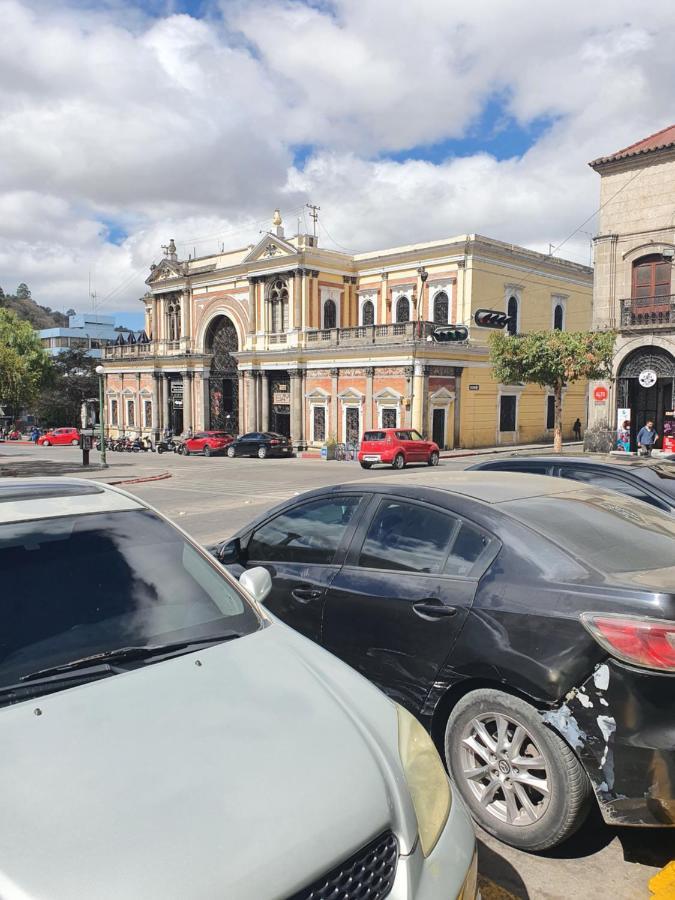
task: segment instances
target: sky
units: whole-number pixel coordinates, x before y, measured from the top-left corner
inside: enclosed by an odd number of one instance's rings
[[[26,281],[38,301],[57,309],[91,310],[90,281],[101,313],[116,314],[118,322],[139,325],[144,280],[172,236],[182,257],[256,243],[278,206],[289,234],[310,229],[305,203],[320,205],[319,240],[323,246],[357,252],[475,232],[547,252],[561,244],[560,255],[588,264],[595,218],[569,237],[598,208],[599,178],[586,164],[674,122],[675,3],[656,0],[648,9],[627,0],[474,0],[469,4],[448,0],[219,0],[59,2],[0,0],[0,284],[7,292]]]

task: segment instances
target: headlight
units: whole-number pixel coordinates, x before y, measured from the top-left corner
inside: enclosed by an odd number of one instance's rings
[[[420,841],[424,857],[429,856],[437,842],[449,815],[452,799],[449,782],[441,760],[432,740],[423,727],[407,710],[397,704],[399,752],[417,818]]]

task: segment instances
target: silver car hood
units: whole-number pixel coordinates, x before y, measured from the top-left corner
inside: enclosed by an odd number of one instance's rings
[[[312,882],[389,826],[398,834],[402,852],[411,851],[417,829],[396,752],[397,730],[395,707],[385,697],[349,668],[281,624],[272,624],[254,635],[0,710],[0,897],[69,900],[82,897],[205,900],[282,898]]]

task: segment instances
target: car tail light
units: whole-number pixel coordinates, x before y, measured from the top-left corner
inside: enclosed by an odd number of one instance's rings
[[[277,445],[281,443],[281,441],[276,439],[272,439],[269,441],[270,445]]]
[[[584,613],[580,616],[582,623],[599,644],[605,648],[613,657],[632,664],[662,671],[675,671],[675,621],[636,616],[625,616],[618,614]]]

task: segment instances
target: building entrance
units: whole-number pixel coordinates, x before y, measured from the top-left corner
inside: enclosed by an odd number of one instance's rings
[[[276,373],[269,378],[269,403],[270,415],[269,430],[290,438],[290,379],[287,373]]]
[[[226,316],[219,316],[210,323],[205,338],[205,348],[207,353],[212,353],[209,381],[209,428],[215,430],[222,430],[233,434],[237,433],[239,426],[238,372],[236,359],[231,355],[238,350],[238,339],[236,330],[232,322]]]
[[[675,359],[664,349],[649,347],[637,351],[629,357],[620,368],[617,383],[617,396],[618,408],[628,408],[631,412],[631,450],[636,450],[637,446],[636,435],[648,420],[653,420],[660,439],[657,446],[662,446],[661,440],[664,432],[665,413],[672,410],[675,397]],[[617,423],[613,422],[611,427],[616,427]]]
[[[438,445],[440,449],[445,449],[446,414],[445,409],[439,408],[433,408],[432,429],[432,440]]]

